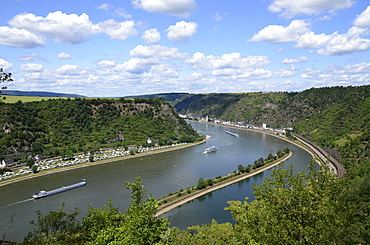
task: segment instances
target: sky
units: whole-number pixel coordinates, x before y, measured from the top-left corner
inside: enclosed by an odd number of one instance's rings
[[[84,95],[90,97],[119,97],[135,95],[176,92],[197,93],[253,92],[262,91],[301,91],[314,87],[349,86],[370,85],[370,1],[366,0],[73,0],[0,0],[2,11],[0,18],[0,66],[7,72],[11,72],[14,81],[5,83],[9,90],[59,92]]]

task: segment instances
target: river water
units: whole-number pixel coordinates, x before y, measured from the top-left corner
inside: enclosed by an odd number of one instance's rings
[[[145,156],[68,171],[23,181],[0,187],[1,196],[0,201],[0,237],[14,241],[22,241],[27,232],[32,229],[28,222],[37,219],[35,211],[39,210],[44,214],[58,209],[65,202],[65,212],[70,213],[77,207],[85,213],[89,203],[92,207],[103,207],[111,198],[114,204],[120,211],[125,212],[131,203],[130,192],[124,186],[124,181],[134,182],[136,176],[140,173],[145,189],[158,199],[168,194],[197,184],[199,178],[214,178],[219,175],[225,175],[236,170],[239,164],[246,166],[261,157],[265,158],[270,153],[274,153],[287,147],[293,152],[293,156],[284,163],[286,167],[294,163],[294,172],[304,171],[312,158],[310,154],[298,147],[278,138],[257,132],[239,129],[229,129],[221,126],[192,122],[193,128],[204,134],[212,136],[206,143],[173,151]],[[232,221],[230,214],[224,210],[229,200],[242,200],[246,197],[253,199],[253,190],[252,183],[260,184],[264,177],[271,175],[272,170],[268,170],[263,173],[203,196],[168,212],[164,216],[169,217],[171,224],[182,229],[192,225],[211,223],[212,218],[220,222]],[[49,190],[79,182],[82,178],[87,180],[86,186],[37,200],[30,198],[32,194],[41,190]],[[219,151],[207,154],[203,154],[204,149],[213,145],[217,146]],[[235,137],[224,132],[227,130],[238,133],[241,137]]]

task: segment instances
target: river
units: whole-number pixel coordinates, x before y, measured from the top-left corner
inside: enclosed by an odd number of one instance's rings
[[[71,213],[76,207],[85,212],[89,203],[94,207],[103,207],[111,197],[114,204],[123,213],[131,203],[130,192],[124,186],[124,181],[134,182],[135,178],[139,173],[142,178],[144,187],[156,198],[161,198],[168,194],[197,184],[199,178],[213,178],[219,175],[224,175],[234,171],[239,164],[246,166],[261,157],[267,157],[269,153],[274,153],[287,147],[293,152],[293,156],[285,162],[287,167],[293,162],[295,172],[304,170],[312,158],[310,154],[300,148],[281,139],[272,136],[257,132],[239,129],[229,129],[221,126],[192,122],[193,128],[204,134],[212,136],[206,143],[190,147],[158,154],[150,155],[63,172],[23,181],[0,187],[1,196],[0,203],[0,236],[13,241],[22,241],[27,232],[32,229],[28,222],[37,219],[35,211],[39,210],[44,214],[50,211],[56,210],[65,202],[65,212]],[[271,175],[272,169],[263,173],[211,193],[190,202],[165,214],[171,220],[171,225],[183,228],[193,225],[210,223],[213,218],[220,222],[232,221],[229,212],[223,210],[227,205],[227,200],[244,200],[246,196],[253,198],[253,190],[252,183],[260,184],[264,177]],[[86,186],[44,198],[35,200],[30,198],[32,194],[41,190],[49,190],[79,182],[82,178],[87,180]],[[213,145],[218,146],[218,152],[203,154],[204,149]],[[227,130],[238,133],[241,137],[235,137],[224,132]]]

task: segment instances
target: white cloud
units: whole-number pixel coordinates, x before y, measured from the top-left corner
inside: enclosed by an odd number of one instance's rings
[[[309,31],[309,27],[308,29],[309,24],[302,20],[294,20],[288,25],[290,26],[270,25],[261,30],[250,39],[249,41],[253,41],[271,43],[284,43],[296,41],[300,38],[301,35]]]
[[[60,11],[56,11],[56,12],[48,14],[45,18],[40,16],[36,16],[30,13],[26,13],[20,14],[16,16],[8,22],[10,26],[17,28],[21,28],[36,34],[43,35],[51,37],[54,41],[59,42],[63,42],[72,44],[76,44],[81,43],[87,41],[89,35],[98,33],[97,27],[89,20],[89,16],[84,13],[79,16],[75,14],[70,14],[70,15],[63,13]]]
[[[236,53],[225,54],[221,56],[215,56],[211,55],[207,56],[200,52],[197,52],[190,58],[184,61],[184,63],[191,64],[194,69],[205,69],[210,70],[231,68],[232,69],[253,69],[261,67],[266,65],[270,63],[270,62],[267,56],[241,56],[240,53],[234,52]]]
[[[278,69],[275,71],[274,72],[274,77],[283,78],[292,77],[296,75],[297,71],[297,69],[293,66],[295,65],[291,65],[290,69]]]
[[[213,18],[215,21],[222,21],[224,17],[228,15],[229,14],[231,14],[229,12],[221,14],[218,12],[217,11]]]
[[[101,31],[106,33],[107,34],[113,39],[121,41],[125,40],[131,36],[135,36],[137,35],[137,31],[134,27],[135,23],[134,21],[130,21],[118,22],[112,19],[110,19],[103,22],[100,22],[98,25]]]
[[[316,53],[320,55],[337,55],[350,54],[356,52],[370,50],[370,40],[368,39],[361,38],[361,35],[367,35],[367,30],[356,27],[351,27],[346,34],[340,34],[339,35],[337,31],[330,35],[322,34],[316,34],[312,32],[308,32],[302,35],[295,46],[296,47],[301,48],[318,49]]]
[[[116,8],[114,12],[117,16],[122,17],[128,19],[132,18],[132,15],[128,14],[124,8],[117,8],[117,10]]]
[[[59,53],[57,57],[60,59],[69,59],[73,57],[69,54],[64,52],[60,53]]]
[[[7,70],[8,70],[12,67],[12,63],[10,63],[6,61],[5,60],[0,58],[0,68],[3,68],[5,72]]]
[[[370,6],[368,6],[365,11],[364,11],[359,15],[358,15],[356,19],[353,23],[354,25],[365,28],[369,28],[370,30]]]
[[[116,66],[116,62],[113,60],[103,60],[97,63],[97,65],[101,67],[112,67]]]
[[[257,79],[265,79],[273,77],[273,73],[270,71],[265,69],[259,68],[253,70],[244,72],[240,77],[240,78]]]
[[[113,6],[109,4],[105,3],[101,4],[98,8],[97,6],[97,9],[106,10],[106,11],[112,8],[113,8]]]
[[[0,45],[3,45],[16,48],[34,48],[40,46],[44,46],[45,42],[43,38],[32,33],[24,29],[12,28],[5,26],[1,26],[0,29]]]
[[[18,60],[23,61],[35,61],[44,60],[41,56],[35,53],[28,53],[18,58]]]
[[[342,74],[347,73],[351,74],[366,73],[370,73],[370,63],[363,62],[358,64],[352,65],[348,65],[344,67],[334,66],[336,65],[329,66],[326,70],[326,72],[336,74]]]
[[[157,12],[159,13],[173,15],[183,17],[187,17],[195,10],[197,6],[195,0],[132,0],[131,2],[134,7],[135,8],[139,8],[151,13]]]
[[[174,25],[171,26],[165,31],[169,32],[167,34],[168,39],[176,43],[178,42],[182,42],[186,41],[186,39],[190,37],[196,33],[198,25],[194,22],[189,22],[182,21],[178,22]]]
[[[20,71],[25,72],[40,72],[44,70],[44,69],[43,65],[35,63],[29,63],[25,64],[22,64],[19,68]]]
[[[299,63],[303,61],[308,60],[308,58],[304,56],[302,56],[296,59],[290,59],[286,58],[280,63],[286,64]]]
[[[179,59],[187,57],[186,53],[182,53],[177,49],[179,48],[174,48],[157,45],[153,45],[147,46],[139,45],[134,48],[134,49],[130,51],[130,56],[135,56],[141,58],[155,58],[164,60]]]
[[[169,64],[160,64],[153,66],[151,69],[151,73],[154,73],[156,77],[161,78],[157,80],[162,80],[170,78],[174,78],[178,77],[179,73],[177,70],[170,66],[172,65]]]
[[[339,10],[344,9],[350,8],[354,4],[354,0],[273,0],[273,2],[268,6],[268,10],[276,13],[281,12],[281,16],[287,18],[291,18],[295,16],[302,15],[318,15],[324,13],[332,13]]]
[[[153,29],[155,28],[147,30],[146,30],[142,36],[142,37],[145,41],[145,42],[150,44],[157,43],[160,41],[161,36],[157,29]]]
[[[71,65],[68,64],[64,65],[55,71],[58,73],[56,74],[67,76],[79,76],[86,75],[89,69],[85,67],[81,67],[76,65]]]
[[[150,71],[151,67],[154,65],[158,64],[158,60],[153,58],[151,59],[147,59],[131,58],[131,59],[124,63],[116,66],[114,69],[118,71],[121,70],[123,70],[129,73],[136,74],[142,74],[142,73]]]

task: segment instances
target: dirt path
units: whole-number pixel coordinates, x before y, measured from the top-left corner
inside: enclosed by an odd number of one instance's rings
[[[206,188],[204,189],[188,195],[182,198],[180,198],[174,201],[161,206],[157,212],[155,216],[156,217],[157,217],[179,206],[197,198],[204,195],[216,190],[217,190],[245,179],[260,173],[275,166],[288,159],[292,156],[292,152],[290,152],[287,156],[282,159],[278,160],[277,162],[264,166],[250,173],[240,175],[233,178]]]

